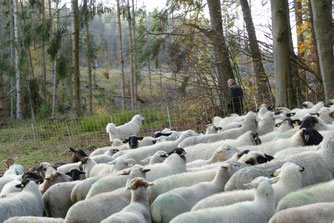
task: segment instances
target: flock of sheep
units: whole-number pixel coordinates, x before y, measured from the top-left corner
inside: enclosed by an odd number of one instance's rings
[[[0,179],[0,222],[15,223],[65,222],[70,223],[144,223],[157,222],[188,223],[203,222],[236,223],[247,222],[252,223],[327,222],[332,223],[334,219],[334,127],[333,122],[334,104],[303,102],[303,108],[291,109],[280,107],[272,111],[265,105],[261,105],[258,113],[250,112],[243,116],[233,115],[224,118],[214,117],[204,133],[199,134],[192,130],[178,131],[167,129],[157,132],[152,136],[136,137],[145,118],[136,114],[129,123],[119,126],[109,123],[106,128],[112,146],[99,148],[88,155],[82,150],[69,148],[72,153],[70,162],[52,164],[43,162],[25,171],[23,167],[10,158],[6,160],[7,170]]]

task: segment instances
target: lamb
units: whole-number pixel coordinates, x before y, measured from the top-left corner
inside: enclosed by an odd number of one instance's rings
[[[41,194],[39,190],[37,185],[32,181],[24,180],[16,186],[23,188],[21,192],[8,194],[0,199],[0,222],[4,222],[7,219],[14,216],[43,216],[44,205]]]
[[[278,139],[273,142],[270,142],[264,143],[260,145],[255,146],[251,146],[239,147],[240,150],[244,150],[246,149],[251,150],[255,150],[264,152],[270,155],[274,155],[281,150],[286,148],[300,146],[317,145],[321,142],[323,138],[321,134],[317,131],[313,129],[302,129],[298,131],[290,138],[284,139]]]
[[[191,210],[192,207],[200,200],[215,193],[223,191],[225,183],[226,183],[231,175],[240,169],[244,167],[244,166],[237,163],[230,164],[226,163],[219,168],[215,177],[212,181],[208,182],[204,182],[188,187],[183,187],[177,188],[161,195],[157,197],[151,206],[152,218],[154,222],[168,222],[175,217],[180,214]]]
[[[66,214],[68,210],[72,205],[73,203],[70,198],[71,193],[73,189],[79,182],[80,181],[74,181],[72,182],[68,182],[58,183],[51,186],[43,195],[43,199],[45,206],[45,208],[46,216],[53,217],[61,218],[65,218]]]
[[[119,139],[123,140],[133,135],[137,135],[139,131],[142,124],[142,121],[144,121],[144,119],[141,115],[137,114],[129,122],[117,127],[116,126],[114,123],[108,123],[108,125],[106,127],[106,131],[109,135],[109,139],[111,143],[114,139]]]
[[[274,191],[275,208],[279,200],[284,196],[289,193],[297,190],[301,188],[302,178],[301,173],[305,169],[293,163],[287,162],[279,169],[273,175],[278,177],[267,179],[270,183],[274,183],[272,186]],[[192,210],[196,210],[215,207],[230,205],[237,202],[245,201],[254,199],[254,190],[238,190],[236,191],[230,191],[214,195],[202,200],[195,205]],[[250,185],[255,185],[260,182],[264,180],[263,177],[258,177],[251,182]],[[278,180],[277,184],[275,182]]]
[[[292,162],[296,164],[305,168],[305,170],[302,174],[302,183],[303,187],[314,184],[322,182],[331,180],[333,178],[334,166],[333,162],[334,156],[333,149],[334,151],[334,136],[330,135],[325,137],[321,145],[319,150],[315,151],[306,152],[292,156],[282,161],[274,161],[252,167],[247,167],[239,171],[232,176],[225,186],[226,191],[238,189],[243,189],[242,185],[250,182],[254,179],[259,176],[266,176],[268,177],[273,174],[274,170],[279,168],[286,162]]]
[[[277,213],[270,219],[269,223],[296,223],[315,222],[319,222],[326,223],[324,222],[332,223],[334,218],[334,202],[328,202],[326,203],[317,203],[303,206],[294,208],[290,208],[286,210]]]
[[[189,222],[205,223],[209,222],[214,223],[233,223],[237,222],[252,223],[266,223],[272,216],[275,212],[275,207],[273,198],[274,196],[274,191],[272,187],[268,181],[262,181],[255,190],[255,199],[252,201],[248,201],[236,203],[232,205],[221,207],[211,208],[200,210],[183,213],[172,220],[171,223],[191,223]]]
[[[223,145],[228,145],[231,147],[239,147],[249,145],[257,145],[261,143],[261,141],[257,133],[254,133],[250,131],[248,131],[236,139],[232,140],[223,140],[211,143],[202,143],[184,148],[187,153],[186,157],[188,162],[191,162],[200,159],[209,159],[218,147],[222,146]],[[232,148],[231,151],[231,156],[225,158],[228,159],[234,154]]]
[[[311,204],[321,202],[334,202],[334,180],[331,180],[331,181],[314,185],[309,186],[289,194],[280,200],[280,201],[277,206],[276,212],[279,212],[289,208],[292,208]]]
[[[207,135],[196,136],[190,137],[179,144],[178,147],[183,148],[200,143],[207,143],[214,142],[225,139],[235,139],[239,137],[241,135],[248,131],[252,131],[254,132],[256,131],[258,126],[257,116],[254,112],[249,112],[245,117],[245,119],[242,124],[241,128],[232,129],[224,131],[220,133]]]
[[[156,144],[149,146],[141,147],[135,150],[131,150],[121,151],[112,156],[114,157],[112,158],[116,158],[120,156],[125,155],[130,158],[134,159],[137,163],[140,163],[140,161],[148,157],[153,155],[156,152],[162,150],[160,151],[170,152],[174,149],[177,148],[177,145],[186,138],[194,135],[198,135],[192,130],[188,130],[184,132],[180,135],[180,137],[175,141],[167,141]],[[178,147],[181,148],[183,147]]]
[[[74,222],[91,223],[98,223],[111,215],[120,211],[125,207],[130,204],[131,196],[130,191],[126,189],[130,184],[131,180],[137,177],[145,177],[146,172],[150,170],[140,165],[136,165],[129,171],[131,172],[124,171],[122,177],[126,177],[126,182],[121,186],[123,187],[116,190],[99,194],[96,194],[88,199],[81,201],[73,205],[69,210],[65,218],[68,223]],[[94,214],[91,214],[93,209]],[[126,188],[123,186],[126,185]]]
[[[131,188],[131,203],[121,211],[117,213],[112,215],[101,222],[102,223],[120,222],[129,223],[148,223],[152,222],[151,217],[148,200],[147,193],[147,187],[153,184],[148,182],[143,178],[135,178],[131,183],[130,190]]]
[[[6,220],[4,223],[64,223],[64,220],[60,218],[55,218],[37,217],[28,217],[24,216],[26,217],[12,217]]]

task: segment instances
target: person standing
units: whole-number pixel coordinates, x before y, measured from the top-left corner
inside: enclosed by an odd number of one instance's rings
[[[236,84],[234,79],[229,79],[227,83],[229,88],[229,100],[228,109],[229,113],[234,113],[240,115],[242,115],[243,107],[243,92],[240,86]]]

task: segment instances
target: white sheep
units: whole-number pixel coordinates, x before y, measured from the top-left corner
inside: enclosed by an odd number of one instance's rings
[[[71,201],[74,203],[79,202],[77,201],[83,200],[86,198],[87,194],[89,191],[92,185],[102,177],[98,176],[100,177],[92,177],[78,182],[80,183],[76,184],[71,193]]]
[[[71,193],[73,189],[76,185],[80,183],[79,181],[74,181],[72,182],[68,182],[58,183],[51,186],[43,195],[43,199],[45,206],[45,210],[46,216],[60,218],[65,218],[66,214],[68,210],[73,204],[73,203],[70,198]]]
[[[110,216],[101,222],[102,223],[122,222],[125,223],[148,223],[152,222],[151,217],[147,194],[147,187],[153,184],[148,182],[143,178],[135,178],[131,183],[130,190],[131,188],[131,203],[119,212]]]
[[[125,143],[124,143],[119,139],[114,139],[111,146],[103,147],[95,149],[93,152],[91,152],[89,156],[92,157],[92,156],[101,155],[108,151],[108,150],[113,149],[117,149],[117,147],[122,147],[122,146],[127,144]]]
[[[168,153],[175,149],[179,143],[188,137],[195,135],[198,135],[192,130],[188,130],[184,132],[180,135],[180,137],[175,141],[166,141],[156,144],[139,148],[134,150],[129,150],[121,151],[115,154],[113,157],[114,158],[124,155],[135,160],[138,164],[142,160],[148,157],[153,155],[155,152],[160,151],[164,151]],[[181,148],[183,147],[178,147]]]
[[[212,119],[212,124],[216,127],[220,127],[222,128],[228,124],[234,122],[242,122],[244,120],[245,116],[240,116],[236,114],[232,114],[228,117],[223,118],[216,116],[213,118]]]
[[[4,223],[64,223],[64,220],[60,218],[55,218],[37,217],[26,216],[24,217],[12,217],[6,220]]]
[[[109,139],[111,143],[114,139],[119,139],[123,140],[133,135],[137,135],[139,131],[142,124],[142,121],[144,121],[144,119],[141,115],[137,114],[129,122],[122,125],[115,127],[117,126],[113,123],[108,123],[106,127],[106,131],[109,135]]]
[[[184,148],[187,153],[186,157],[188,162],[191,162],[200,159],[209,159],[215,151],[218,148],[223,145],[228,145],[232,147],[238,147],[250,145],[256,145],[260,143],[259,139],[258,134],[254,133],[250,131],[247,131],[247,132],[240,136],[236,139],[222,140],[216,142],[210,143],[202,143],[194,145],[187,147]],[[229,159],[234,153],[233,154],[232,152],[230,157],[226,157],[226,159]],[[182,148],[184,147],[179,147]],[[231,152],[233,151],[232,149]],[[239,149],[238,152],[240,151]]]
[[[11,217],[16,216],[43,216],[44,205],[43,201],[42,196],[37,185],[32,181],[27,180],[23,180],[18,186],[24,189],[20,192],[8,194],[0,199],[0,223]]]
[[[240,157],[237,161],[243,164],[248,165],[255,165],[264,163],[269,162],[275,158],[271,156],[264,153],[260,151],[249,151],[248,153],[242,154],[241,153],[241,157],[239,153],[238,157]]]
[[[145,165],[149,164],[162,163],[165,159],[166,158],[165,155],[168,154],[164,151],[157,151],[157,152],[152,155],[153,156],[148,157],[141,161],[142,164]]]
[[[282,161],[274,161],[267,163],[251,167],[247,167],[242,169],[232,176],[225,186],[226,191],[238,189],[243,189],[242,185],[250,182],[254,179],[259,176],[268,176],[272,175],[274,171],[282,166],[286,162],[292,162],[296,164],[305,168],[305,170],[302,174],[302,185],[306,186],[326,181],[333,179],[334,165],[332,161],[334,158],[334,135],[329,135],[324,138],[322,142],[319,150],[315,151],[306,152],[289,157]]]
[[[274,114],[271,112],[266,112],[263,116],[259,123],[259,125],[257,131],[257,132],[260,136],[274,131],[275,127],[275,121]]]
[[[275,206],[276,206],[280,199],[289,193],[297,190],[302,187],[302,177],[301,173],[305,169],[293,163],[287,162],[280,169],[276,170],[274,176],[278,175],[278,179],[277,178],[271,178],[267,180],[271,183],[275,183],[272,186],[274,190],[274,194]],[[214,195],[202,200],[195,205],[192,210],[196,210],[215,207],[230,205],[237,202],[245,201],[254,199],[254,190],[236,190],[234,191],[230,191]],[[264,177],[258,177],[251,182],[250,185],[255,185],[259,183],[264,180]],[[277,180],[279,181],[276,183]]]
[[[151,206],[152,218],[154,222],[168,222],[175,217],[180,214],[191,210],[192,207],[200,200],[215,193],[223,191],[225,183],[226,183],[231,175],[245,166],[238,163],[226,163],[220,166],[215,177],[212,181],[208,182],[204,182],[188,187],[183,187],[177,188],[161,195],[157,197]]]
[[[232,129],[224,131],[220,133],[207,135],[203,135],[190,137],[182,141],[178,146],[178,147],[183,148],[200,143],[207,143],[214,142],[225,139],[235,139],[239,137],[241,135],[248,131],[253,131],[254,133],[257,129],[258,125],[258,119],[256,114],[252,112],[249,112],[245,117],[245,119],[242,124],[241,128]]]
[[[333,124],[333,113],[329,108],[325,107],[324,107],[320,109],[318,113],[319,114],[319,118],[326,124]]]
[[[146,172],[150,170],[142,166],[136,165],[128,172],[123,170],[123,174],[128,174],[121,176],[126,178],[126,182],[120,188],[113,191],[96,194],[88,199],[80,201],[73,205],[69,210],[65,218],[68,223],[74,222],[91,223],[98,223],[111,215],[120,211],[130,203],[131,195],[130,191],[125,188],[130,185],[131,180],[137,177],[145,177]]]
[[[237,222],[250,223],[267,223],[272,216],[275,212],[275,207],[273,198],[274,196],[274,192],[272,187],[269,182],[263,180],[258,186],[255,191],[255,199],[252,201],[248,201],[236,203],[232,205],[221,207],[211,208],[200,210],[183,213],[172,220],[171,223],[190,223],[194,222],[201,223],[233,223]]]
[[[280,201],[277,206],[276,212],[279,212],[286,209],[291,208],[307,205],[320,202],[334,202],[334,180],[330,180],[332,181],[327,182],[309,186],[289,194],[280,200]]]
[[[334,202],[328,202],[324,203],[317,203],[303,206],[294,208],[290,208],[286,210],[281,211],[277,213],[270,219],[269,223],[296,223],[315,222],[319,222],[326,223],[324,222],[332,223],[334,219]]]
[[[314,151],[318,149],[319,145],[315,145],[313,146],[308,146],[296,147],[292,147],[285,149],[282,150],[276,153],[274,156],[276,160],[283,160],[289,157],[305,152]]]

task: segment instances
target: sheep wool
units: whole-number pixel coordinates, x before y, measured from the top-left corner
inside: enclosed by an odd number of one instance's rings
[[[39,217],[32,217],[28,216],[30,217],[14,217],[10,218],[3,223],[63,223],[65,222],[64,219],[59,218],[55,218]]]

